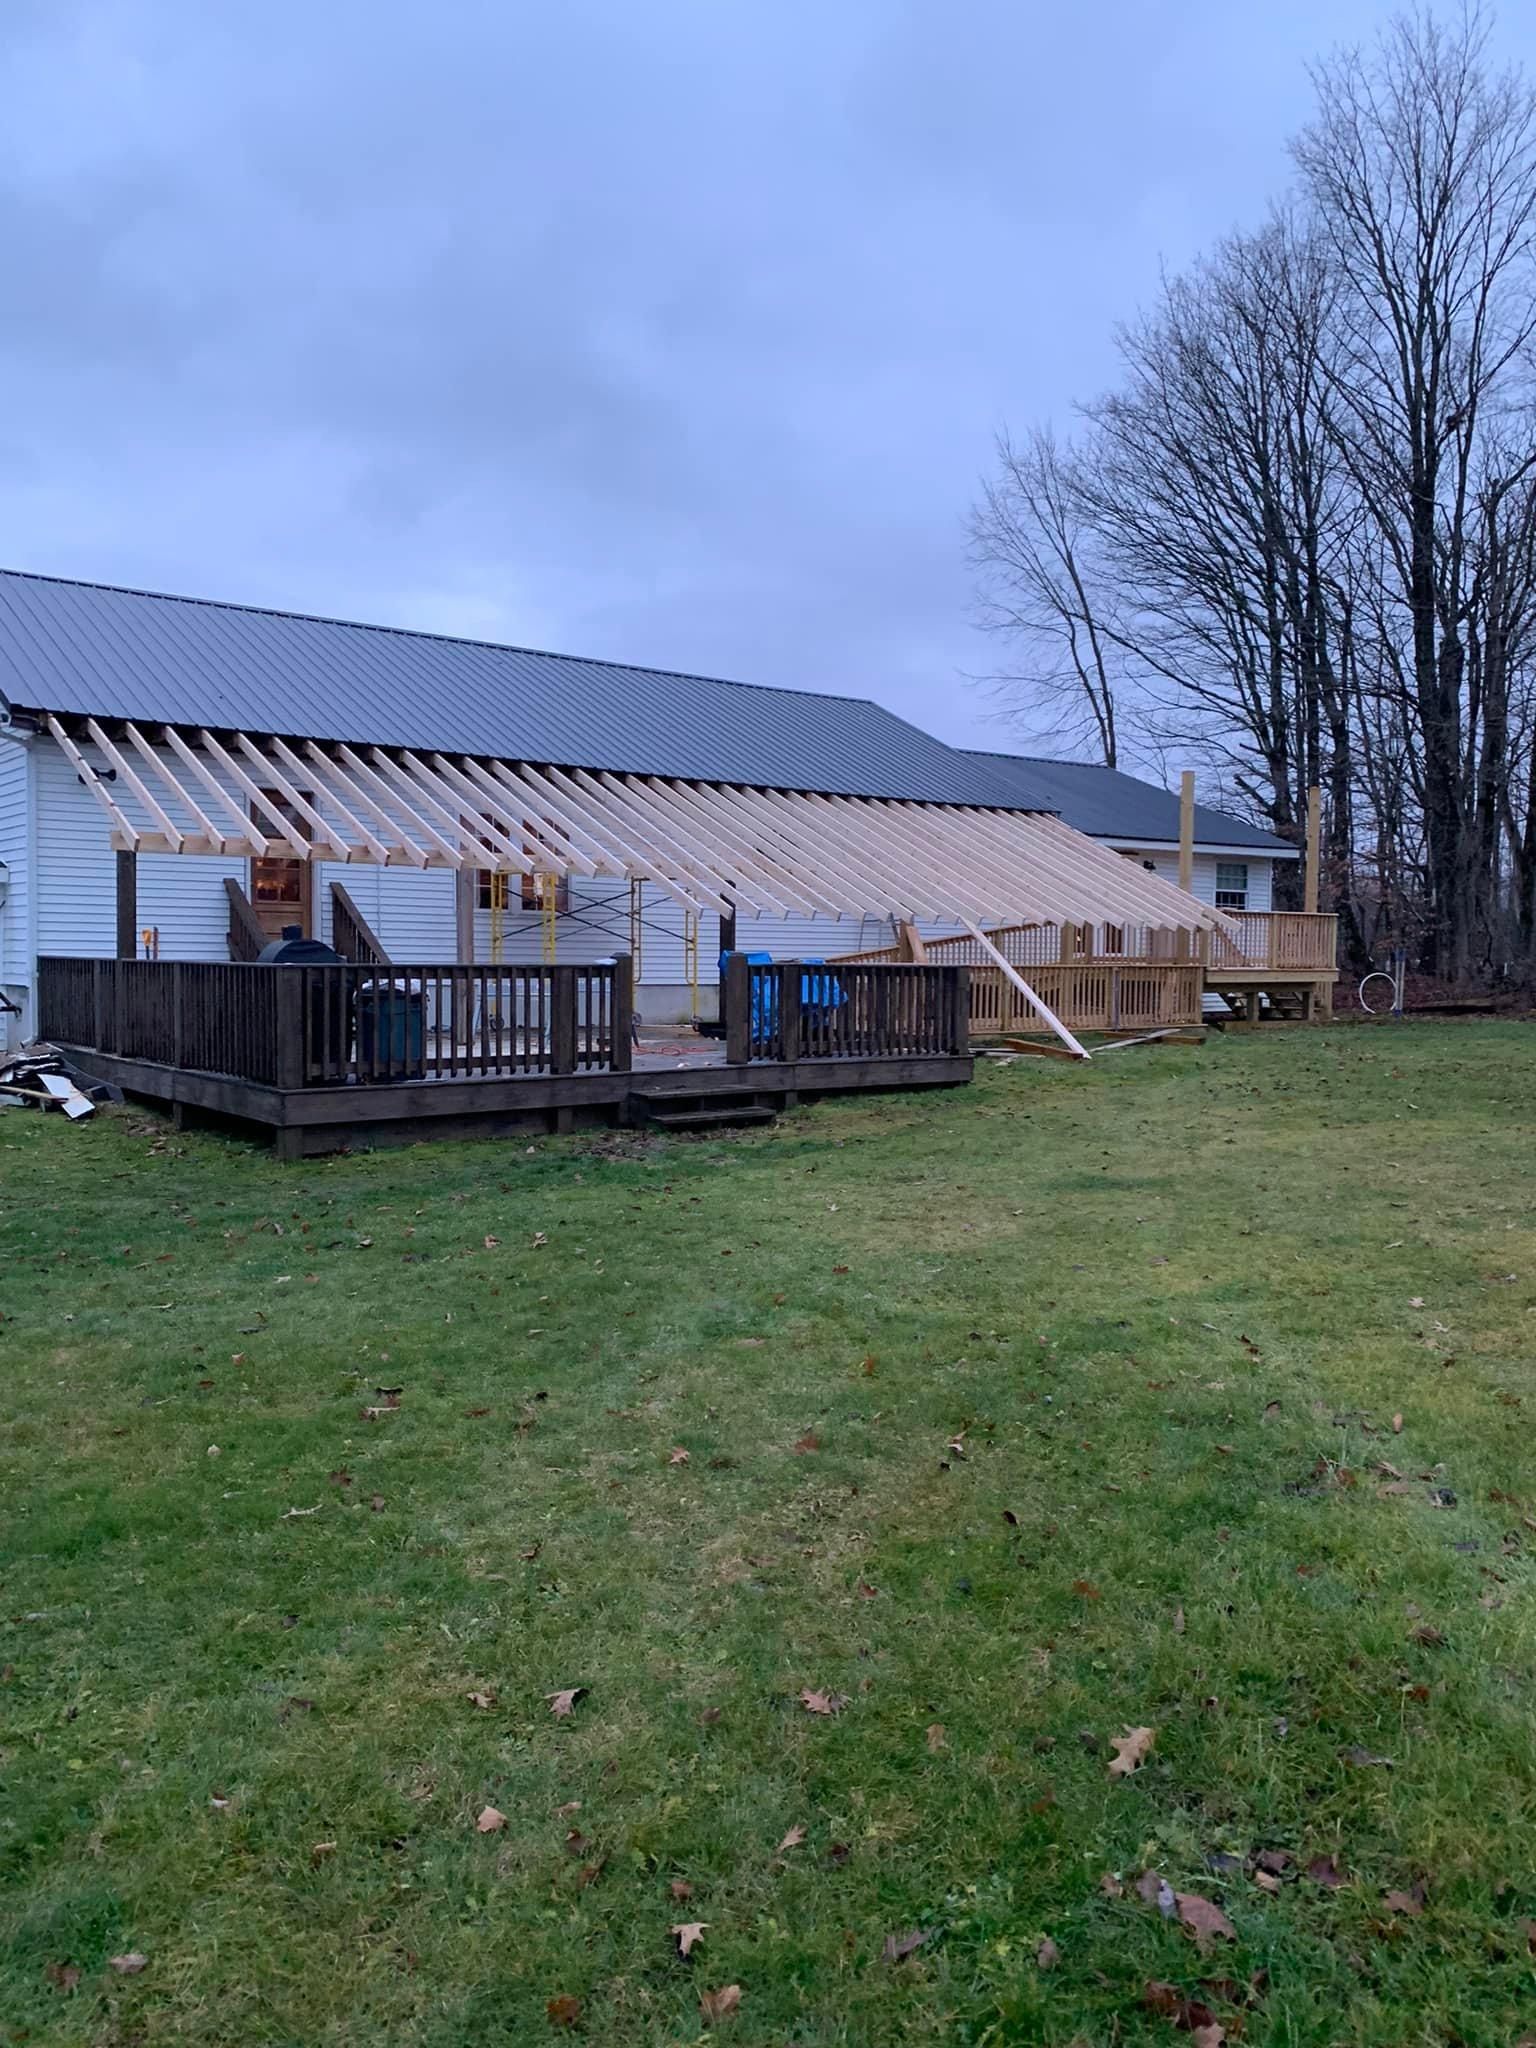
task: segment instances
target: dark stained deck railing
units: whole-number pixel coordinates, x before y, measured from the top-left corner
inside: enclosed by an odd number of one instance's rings
[[[632,1068],[633,989],[630,959],[588,965],[278,964],[46,959],[39,961],[39,1026],[42,1037],[70,1047],[282,1088],[628,1071]],[[733,954],[726,978],[726,1058],[733,1065],[963,1056],[968,1050],[969,970],[962,966],[753,964]]]
[[[404,1080],[630,1069],[632,998],[629,959],[597,965],[475,966],[347,963],[336,965],[44,959],[39,962],[39,1031],[44,1038],[73,1047],[286,1088]]]
[[[966,967],[869,964],[752,963],[739,953],[728,958],[725,987],[728,1062],[872,1059],[965,1054],[968,1048],[969,971]]]
[[[348,960],[362,964],[390,965],[389,956],[370,925],[343,884],[333,880],[330,885],[332,908],[332,947]]]

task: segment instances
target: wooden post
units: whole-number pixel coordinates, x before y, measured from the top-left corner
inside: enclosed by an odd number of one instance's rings
[[[750,972],[748,962],[742,953],[733,951],[729,956],[725,980],[726,1055],[728,1065],[747,1065],[750,1059],[751,1044],[750,1021]]]
[[[966,965],[946,969],[950,978],[950,1013],[947,1050],[962,1055],[969,1051],[970,970]]]
[[[275,1085],[280,1089],[298,1089],[305,1085],[304,1011],[307,975],[304,967],[277,965],[264,970],[275,977],[275,999],[273,1007],[276,1037],[273,1064]]]
[[[1187,893],[1192,888],[1193,876],[1195,777],[1193,770],[1184,770],[1181,777],[1179,823],[1178,886]]]
[[[612,1011],[610,1065],[614,1072],[630,1072],[633,1064],[633,958],[628,954],[617,956],[614,969],[614,995]]]
[[[455,872],[455,939],[457,964],[472,965],[475,961],[475,916],[477,897],[478,874],[476,870],[462,867]]]
[[[179,1069],[186,1064],[184,1055],[185,1049],[184,996],[182,967],[180,962],[168,963],[171,990],[172,1028],[172,1064]]]
[[[778,992],[779,1056],[786,1064],[798,1061],[801,1055],[802,1031],[802,969],[798,960],[780,964],[777,976],[779,984]]]
[[[121,960],[135,960],[138,954],[136,853],[119,851],[116,855],[116,957]]]
[[[1321,792],[1318,784],[1313,784],[1308,791],[1304,874],[1304,910],[1308,913],[1317,913],[1319,906],[1319,871],[1321,808]]]
[[[93,999],[93,1045],[98,1051],[109,1052],[114,1049],[108,1042],[108,1023],[114,1012],[112,993],[108,986],[108,975],[115,977],[115,964],[99,960],[93,963],[92,991]],[[43,1027],[46,1034],[46,1019]]]
[[[551,1022],[550,1026],[551,1070],[559,1076],[577,1071],[577,1001],[576,968],[571,965],[556,965],[551,968]]]

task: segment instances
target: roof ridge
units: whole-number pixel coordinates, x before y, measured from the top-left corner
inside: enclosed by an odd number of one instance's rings
[[[1110,768],[1106,763],[1085,761],[1072,758],[1015,753],[996,749],[968,748],[961,750],[975,757],[1008,761],[1021,761],[1036,765],[1056,766],[1060,765],[1102,770],[1103,772],[1126,773],[1130,771],[1118,768]]]
[[[736,689],[867,705],[884,710],[874,699],[845,692],[822,691],[803,686],[752,683],[732,678],[590,655],[576,654],[477,637],[292,610],[277,606],[202,597],[0,565],[0,579],[11,578],[200,607],[482,649],[499,653],[514,653],[696,683],[706,682]],[[885,713],[922,733],[923,729],[895,713]]]

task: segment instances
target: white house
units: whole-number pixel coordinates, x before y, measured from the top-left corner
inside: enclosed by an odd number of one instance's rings
[[[927,935],[970,929],[977,918],[1200,929],[1239,892],[1247,909],[1267,906],[1271,864],[1295,853],[1236,821],[1201,812],[1194,898],[1176,889],[1176,801],[1107,770],[954,750],[867,700],[742,684],[417,633],[0,571],[0,985],[11,1039],[30,1030],[39,957],[215,961],[249,956],[260,938],[295,925],[323,941],[362,930],[389,961],[596,962],[623,952],[634,961],[636,1006],[649,1022],[713,1014],[723,927],[711,902],[735,903],[734,945],[780,958],[826,957],[886,945],[898,924]],[[1144,855],[1139,874],[1104,856],[1103,846]]]

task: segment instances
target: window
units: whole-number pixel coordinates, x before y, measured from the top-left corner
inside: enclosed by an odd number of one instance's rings
[[[1219,910],[1240,911],[1247,909],[1248,881],[1248,862],[1217,861],[1214,905]]]
[[[568,876],[551,877],[483,870],[477,870],[477,907],[482,910],[511,908],[513,880],[520,884],[516,905],[525,912],[541,909],[540,883],[554,885],[556,914],[566,914],[570,907]],[[521,828],[521,843],[530,856],[539,845],[548,845],[548,841],[531,823],[524,821]],[[505,838],[517,837],[511,825],[486,812],[482,820]],[[479,834],[482,841],[488,848],[493,844],[487,835]]]

